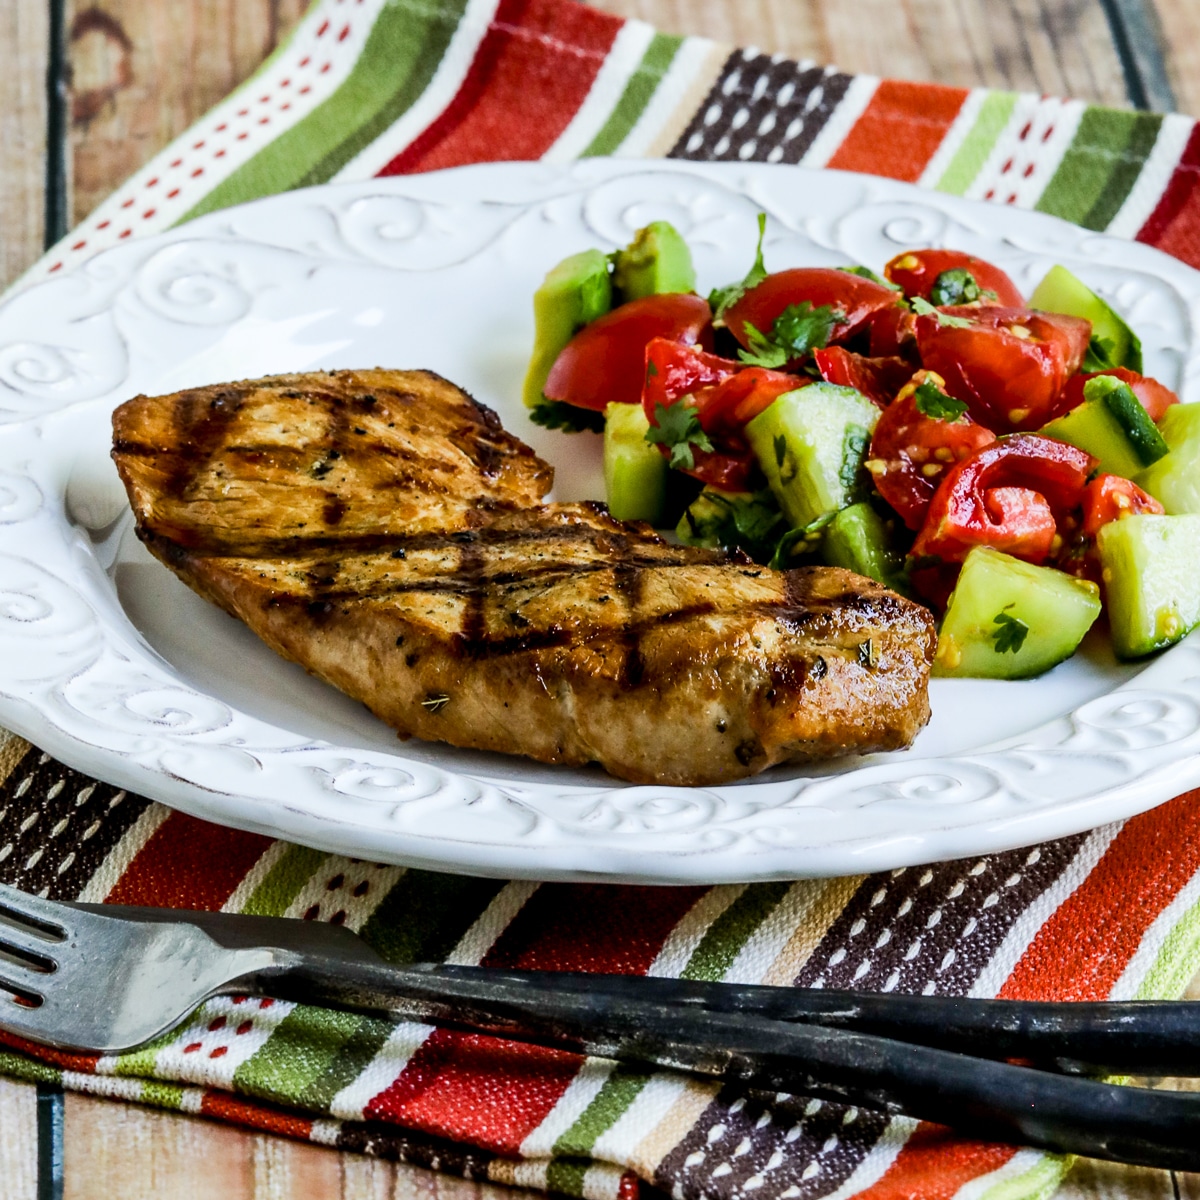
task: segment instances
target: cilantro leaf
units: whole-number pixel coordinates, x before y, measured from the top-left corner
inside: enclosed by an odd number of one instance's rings
[[[1119,365],[1115,360],[1114,355],[1116,347],[1114,340],[1110,338],[1094,335],[1090,339],[1085,357],[1080,369],[1085,373],[1095,373],[1114,369]]]
[[[827,345],[837,325],[847,324],[847,319],[841,311],[830,305],[815,307],[808,301],[802,301],[797,304],[788,305],[775,319],[769,336],[764,335],[749,322],[745,324],[746,335],[750,345],[750,350],[739,350],[739,358],[747,364],[775,369],[794,359]]]
[[[548,429],[572,433],[585,431],[602,432],[604,427],[604,412],[580,408],[564,402],[544,399],[542,403],[536,405],[529,410],[528,416],[532,422]]]
[[[925,381],[915,389],[915,406],[919,412],[930,418],[952,422],[959,420],[967,411],[968,406],[963,402],[950,396],[931,382]]]
[[[741,282],[712,290],[708,298],[713,314],[714,323],[721,324],[726,311],[741,298],[744,293],[763,281],[767,275],[763,259],[763,243],[766,225],[766,213],[761,211],[758,215],[758,238],[754,263]]]
[[[954,305],[971,303],[980,299],[983,294],[974,276],[965,268],[960,267],[945,270],[938,274],[930,290],[930,300],[933,305]]]
[[[911,306],[914,312],[921,316],[934,316],[937,320],[939,326],[953,328],[969,328],[971,323],[968,319],[944,313],[921,297],[914,297],[911,302]]]
[[[993,618],[993,623],[1000,627],[990,635],[995,642],[994,651],[1000,653],[1011,652],[1015,654],[1020,650],[1029,632],[1029,626],[1023,621],[1003,610]]]
[[[758,562],[766,562],[774,552],[786,522],[772,493],[767,488],[751,494],[727,493],[707,487],[701,494],[701,498],[685,511],[685,518],[694,544],[716,545],[728,550],[741,549]]]
[[[700,425],[698,414],[694,406],[681,401],[667,406],[655,404],[655,422],[645,434],[645,441],[669,447],[670,451],[669,466],[673,468],[693,469],[695,465],[693,446],[709,453],[713,450],[712,443]]]
[[[775,370],[785,365],[789,357],[786,349],[776,343],[747,320],[744,324],[745,335],[750,344],[749,350],[739,349],[738,354],[741,361],[747,364]]]
[[[855,500],[862,480],[863,466],[871,435],[865,427],[854,423],[845,425],[842,448],[842,460],[839,470],[839,481],[850,501]]]
[[[773,340],[790,351],[793,357],[798,357],[813,349],[821,348],[827,345],[837,326],[849,323],[844,313],[830,305],[815,307],[807,300],[786,307],[773,323]]]
[[[871,281],[898,293],[902,292],[902,288],[879,274],[864,266],[857,265],[848,267],[838,268],[845,272]]]

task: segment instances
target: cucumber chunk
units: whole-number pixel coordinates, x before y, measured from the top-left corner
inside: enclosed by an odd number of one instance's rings
[[[1018,679],[1036,676],[1071,656],[1101,611],[1098,586],[1050,568],[1032,565],[982,545],[969,551],[943,620],[932,672],[940,676]]]
[[[1122,366],[1141,374],[1143,363],[1140,340],[1126,322],[1107,303],[1066,268],[1056,264],[1035,289],[1028,302],[1030,308],[1088,319],[1092,324],[1092,346],[1089,351],[1089,360],[1099,357],[1100,352],[1104,361],[1085,361],[1084,370],[1099,370],[1109,367]]]
[[[1162,503],[1168,514],[1200,513],[1200,403],[1171,405],[1160,420],[1158,428],[1168,447],[1168,453],[1135,478],[1135,482]]]
[[[1097,540],[1102,566],[1114,649],[1120,658],[1136,658],[1177,641],[1200,623],[1200,578],[1195,567],[1200,560],[1200,514],[1166,515],[1141,513],[1108,523],[1100,529]]]
[[[572,255],[551,269],[533,296],[535,329],[533,350],[523,385],[523,398],[527,407],[534,407],[543,403],[543,391],[550,371],[560,352],[580,328],[611,310],[613,300],[608,257],[599,250],[591,249]]]
[[[630,245],[616,254],[614,260],[613,283],[622,302],[658,294],[691,292],[695,290],[696,277],[690,251],[684,239],[668,221],[655,221],[638,231]]]
[[[1042,428],[1042,434],[1081,448],[1099,459],[1099,471],[1131,478],[1166,454],[1169,447],[1130,387],[1114,376],[1100,375],[1084,384],[1084,401],[1066,414]]]
[[[771,488],[792,528],[801,528],[858,500],[862,489],[862,464],[880,413],[878,408],[856,389],[819,382],[780,396],[746,425],[746,435]]]
[[[618,520],[642,520],[654,524],[661,519],[665,503],[667,480],[667,462],[657,447],[645,441],[649,423],[640,404],[611,403],[606,406],[603,448],[603,464],[607,501],[610,513]]]
[[[858,502],[838,511],[824,529],[821,548],[822,556],[829,565],[843,567],[893,588],[897,586],[903,566],[903,559],[890,545],[885,524],[877,512],[867,502]]]

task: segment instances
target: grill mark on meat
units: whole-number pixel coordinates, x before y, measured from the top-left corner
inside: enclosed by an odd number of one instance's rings
[[[620,685],[624,688],[637,687],[644,677],[645,664],[640,645],[642,633],[637,617],[642,597],[644,576],[641,569],[629,562],[629,538],[622,533],[605,539],[609,543],[607,556],[618,559],[613,567],[614,587],[623,600],[625,608],[625,622],[621,632],[621,638],[624,654],[619,677]]]
[[[236,557],[241,547],[253,547],[254,555],[283,559],[302,559],[321,549],[335,546],[347,556],[402,548],[408,553],[443,550],[456,545],[459,532],[436,531],[421,533],[308,533],[301,531],[284,537],[232,536],[213,530],[189,540],[189,549],[199,557]],[[590,545],[604,529],[580,520],[532,528],[527,524],[510,528],[493,525],[479,525],[474,529],[482,546],[501,546],[543,541]],[[640,537],[630,552],[631,563],[648,565],[741,563],[737,553],[672,546],[651,532]],[[530,511],[502,504],[481,505],[467,516],[475,522],[509,514],[525,515]],[[605,526],[615,524],[605,511],[600,513]],[[654,557],[641,552],[648,548],[655,552]]]
[[[189,456],[173,463],[163,490],[174,499],[185,498],[189,482],[209,465],[213,457],[225,442],[227,431],[241,409],[244,392],[235,387],[216,391],[182,392],[181,421],[183,434],[179,441],[189,449]]]
[[[465,599],[461,630],[461,649],[468,657],[478,657],[486,648],[486,582],[484,576],[486,568],[486,558],[478,542],[478,534],[473,532],[460,535],[458,577]]]

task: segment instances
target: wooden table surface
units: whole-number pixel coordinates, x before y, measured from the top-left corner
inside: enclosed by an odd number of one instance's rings
[[[9,48],[0,77],[0,286],[13,279],[139,166],[245,78],[295,24],[307,4],[301,0],[0,0],[0,41]],[[1194,0],[749,0],[597,0],[598,6],[663,28],[836,64],[846,70],[968,86],[983,85],[1069,95],[1105,104],[1200,114],[1200,2]],[[444,1198],[458,1200],[511,1197],[516,1193],[177,1116],[69,1094],[62,1107],[65,1168],[61,1193],[48,1184],[46,1155],[54,1140],[42,1134],[42,1187],[35,1088],[0,1079],[0,1200],[42,1200],[58,1193],[72,1200],[145,1200],[181,1196],[188,1200]],[[1062,1196],[1200,1197],[1200,1178],[1131,1171],[1086,1162],[1075,1169]]]

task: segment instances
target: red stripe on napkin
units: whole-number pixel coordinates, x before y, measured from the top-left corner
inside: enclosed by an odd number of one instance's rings
[[[992,1145],[961,1140],[945,1127],[923,1123],[915,1131],[885,1174],[875,1185],[858,1194],[859,1200],[949,1200],[968,1182],[998,1169],[1011,1159],[1017,1151],[1013,1147]]]
[[[488,160],[528,160],[540,158],[561,134],[584,101],[624,21],[581,5],[566,5],[550,0],[503,0],[460,89],[446,111],[378,174],[388,175],[426,171]],[[570,55],[569,69],[563,62],[564,55]]]
[[[65,1070],[94,1074],[101,1055],[86,1055],[57,1050],[49,1046],[31,1042],[14,1034],[0,1030],[0,1044],[34,1059],[51,1064]],[[4,995],[4,1003],[9,1002],[8,997]]]
[[[583,971],[613,974],[645,974],[674,927],[708,889],[704,887],[661,888],[555,884],[541,886],[484,959],[484,965],[515,969]]]
[[[1151,924],[1200,869],[1200,838],[1196,838],[1200,790],[1191,792],[1127,822],[1086,879],[1042,926],[998,995],[1005,998],[1076,1001],[1105,999],[1133,956]]]
[[[1137,240],[1148,243],[1194,266],[1200,266],[1200,189],[1197,185],[1200,174],[1200,125],[1192,130],[1180,160],[1154,211],[1137,235]]]
[[[249,871],[272,844],[271,838],[218,826],[175,812],[158,828],[135,857],[104,901],[108,903],[218,911]]]
[[[831,168],[865,172],[915,183],[941,143],[969,94],[968,90],[885,79],[880,83],[866,109],[827,164]]]
[[[293,1113],[273,1108],[261,1102],[247,1101],[227,1093],[205,1089],[201,1102],[200,1112],[204,1115],[269,1132],[306,1140],[311,1137],[313,1121]]]
[[[579,1055],[440,1028],[421,1045],[396,1081],[368,1104],[364,1114],[368,1119],[381,1119],[514,1157],[523,1141],[548,1115],[577,1074],[582,1061]]]

